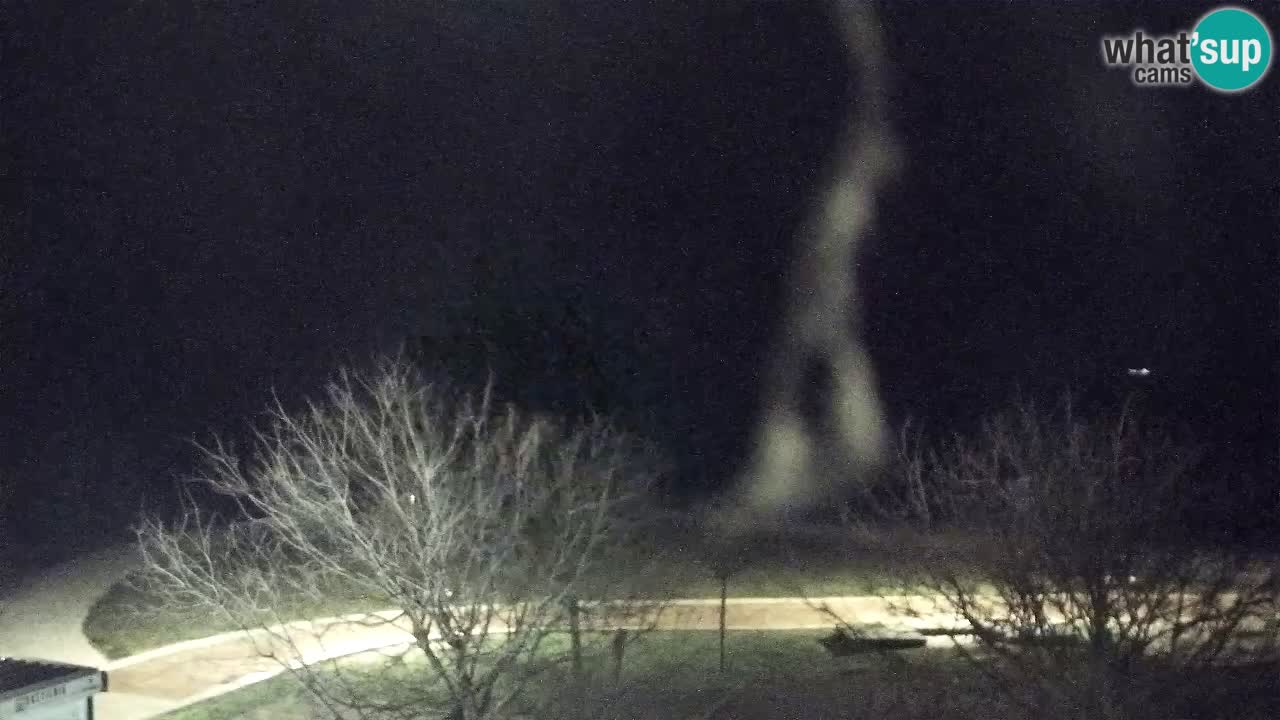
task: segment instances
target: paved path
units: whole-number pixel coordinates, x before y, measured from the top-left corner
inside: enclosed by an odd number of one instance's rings
[[[0,655],[58,660],[103,668],[109,672],[110,691],[98,697],[97,720],[144,720],[267,679],[285,671],[279,662],[265,655],[278,648],[280,635],[290,638],[307,662],[353,656],[379,649],[406,645],[412,637],[388,612],[373,624],[333,619],[294,624],[276,636],[262,633],[250,638],[239,632],[175,644],[109,663],[84,638],[81,627],[90,606],[109,586],[138,563],[134,550],[128,547],[103,550],[29,577],[6,597],[0,620]],[[839,619],[855,625],[883,625],[890,634],[923,628],[960,627],[964,624],[940,610],[933,599],[916,596],[890,598],[854,596],[810,599],[792,598],[738,598],[727,601],[726,626],[734,630],[790,630],[831,628]],[[670,600],[655,623],[658,628],[713,630],[719,627],[718,599]],[[950,645],[950,637],[929,637],[929,644]]]
[[[92,605],[117,581],[140,564],[135,544],[130,544],[106,548],[22,577],[10,588],[6,588],[0,607],[0,656],[51,660],[101,668],[109,662],[83,635],[83,623]],[[98,717],[107,720],[132,720],[154,716],[172,706],[147,695],[135,695],[123,689],[106,695],[97,703]]]
[[[330,619],[281,630],[277,637],[263,633],[251,638],[237,632],[169,646],[107,664],[111,690],[100,705],[99,720],[141,720],[268,679],[284,671],[282,664],[264,654],[285,647],[279,638],[286,638],[308,663],[336,657],[346,657],[383,648],[401,647],[413,640],[405,628],[394,620],[394,613],[384,613],[375,622]],[[937,615],[926,620],[903,620],[888,600],[876,597],[841,597],[806,600],[797,598],[729,599],[725,624],[732,630],[789,630],[830,628],[836,623],[822,606],[849,622],[884,625],[908,632],[913,625],[939,626]],[[677,600],[661,611],[656,626],[665,629],[718,629],[718,599]],[[117,714],[110,697],[118,693],[150,700],[154,705],[146,712],[135,702],[126,714]],[[921,598],[896,598],[891,602],[906,604],[927,616],[935,611],[933,603]],[[931,642],[950,643],[946,638],[930,638]]]
[[[238,632],[180,643],[109,663],[86,639],[81,628],[91,606],[111,585],[140,563],[135,546],[128,545],[104,549],[29,575],[7,592],[0,607],[0,656],[46,659],[102,668],[109,672],[109,691],[97,697],[95,717],[99,720],[144,720],[276,676],[284,670],[278,661],[263,655],[273,644],[262,636],[251,639]],[[834,619],[814,605],[824,601],[837,616],[856,623],[898,624],[884,599],[872,597],[846,597],[809,601],[795,598],[729,599],[726,619],[728,629],[786,630],[831,628]],[[326,629],[321,642],[310,632],[292,632],[292,636],[308,661],[348,656],[407,643],[411,638],[404,628],[388,620],[374,625],[319,621]],[[718,625],[718,599],[674,600],[663,612],[657,624],[664,629],[716,629]]]
[[[356,656],[381,649],[408,647],[413,637],[395,618],[395,612],[380,613],[373,622],[336,619],[318,620],[248,637],[238,632],[166,647],[107,664],[111,687],[97,717],[101,720],[141,720],[262,681],[285,672],[280,662],[266,655],[274,650],[278,657],[301,657],[308,663]],[[934,599],[918,596],[881,597],[851,596],[813,599],[789,598],[740,598],[727,601],[726,628],[733,630],[778,630],[829,629],[840,621],[859,626],[883,626],[868,635],[908,635],[925,628],[963,629],[965,623],[939,608]],[[639,624],[663,629],[712,630],[719,628],[718,598],[671,601],[654,623],[640,618]],[[951,646],[953,637],[932,635],[924,639],[929,646]],[[122,693],[132,700],[127,705],[113,706],[113,695]]]
[[[0,656],[46,659],[102,668],[109,673],[109,691],[97,697],[94,714],[98,720],[144,720],[272,677],[284,671],[280,663],[263,655],[274,646],[268,636],[247,637],[238,632],[170,645],[110,663],[86,640],[81,627],[93,603],[139,562],[135,547],[128,545],[101,550],[30,575],[6,592],[0,612]],[[832,627],[834,620],[814,605],[825,601],[835,613],[851,622],[894,624],[894,618],[883,599],[871,597],[849,597],[810,601],[793,598],[729,599],[726,616],[728,629],[811,629]],[[402,626],[388,620],[369,625],[319,620],[309,627],[325,627],[323,639],[316,641],[315,633],[301,630],[287,632],[309,661],[348,656],[407,643],[412,638]],[[717,629],[719,600],[675,600],[665,609],[656,624],[666,629]]]

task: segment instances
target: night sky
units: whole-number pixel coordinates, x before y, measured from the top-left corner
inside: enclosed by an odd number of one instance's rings
[[[819,3],[235,2],[190,8],[164,2],[7,2],[0,11],[0,468],[11,486],[8,515],[18,534],[64,533],[79,498],[117,511],[171,494],[174,478],[190,471],[190,439],[241,433],[275,393],[288,405],[313,392],[338,365],[405,344],[426,347],[452,367],[471,367],[482,336],[512,398],[535,408],[594,407],[663,443],[681,463],[679,493],[718,489],[741,461],[795,229],[817,188],[847,105],[844,55]],[[1185,30],[1212,5],[1155,2],[1118,4],[898,3],[881,5],[892,82],[890,116],[905,163],[881,203],[873,242],[861,252],[862,317],[891,419],[915,416],[933,428],[962,428],[1012,397],[1071,386],[1100,397],[1138,389],[1123,370],[1144,365],[1154,372],[1141,389],[1158,414],[1184,424],[1216,452],[1211,492],[1275,506],[1280,429],[1279,80],[1274,69],[1258,88],[1233,97],[1195,88],[1143,89],[1100,61],[1101,35]],[[1274,5],[1241,3],[1258,11],[1276,33],[1280,17]]]

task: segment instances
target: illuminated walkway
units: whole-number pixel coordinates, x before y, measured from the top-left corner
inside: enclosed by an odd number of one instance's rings
[[[250,639],[242,633],[232,633],[172,645],[106,664],[111,686],[97,714],[98,720],[141,720],[265,680],[285,671],[281,664],[263,653],[283,643],[263,632]],[[910,601],[911,606],[929,619],[904,621],[890,606],[890,600],[876,597],[841,597],[812,599],[790,598],[729,599],[725,619],[730,630],[792,630],[832,628],[836,623],[833,615],[858,624],[881,624],[908,632],[911,626],[939,627],[941,618],[933,614],[933,604],[921,598],[898,598],[895,602]],[[309,663],[407,644],[412,636],[387,613],[371,624],[337,619],[320,620],[296,625],[297,631],[282,629],[280,637],[288,637]],[[713,630],[719,627],[718,599],[675,600],[662,610],[655,626],[661,629]],[[145,702],[116,703],[111,696],[116,693]],[[318,641],[315,627],[324,627],[323,639]],[[950,644],[948,638],[930,638],[931,642]]]
[[[80,627],[90,606],[101,593],[137,562],[128,548],[108,551],[51,569],[28,580],[6,596],[0,618],[0,655],[49,659],[101,667],[109,672],[109,691],[97,698],[97,720],[143,720],[274,677],[285,670],[269,653],[274,649],[279,657],[304,657],[308,663],[408,645],[412,637],[391,611],[373,616],[373,623],[334,618],[300,623],[249,636],[239,632],[179,643],[108,663],[84,638]],[[826,598],[729,598],[725,625],[732,630],[784,630],[829,629],[841,621],[860,627],[881,626],[871,634],[902,635],[925,629],[962,629],[965,625],[930,598],[915,596],[850,596]],[[719,599],[668,600],[655,621],[643,623],[660,629],[713,630],[719,627]],[[931,634],[926,640],[929,645],[951,645],[952,637]],[[295,652],[281,652],[285,640],[292,642]]]

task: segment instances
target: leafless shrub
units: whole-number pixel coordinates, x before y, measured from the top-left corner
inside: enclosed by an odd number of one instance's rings
[[[1103,423],[1076,416],[1069,399],[1045,412],[1029,403],[989,420],[976,435],[929,443],[908,424],[899,436],[897,473],[886,485],[871,488],[860,507],[900,530],[904,523],[933,537],[950,539],[955,547],[924,546],[922,575],[909,584],[934,595],[924,598],[889,598],[901,616],[914,616],[913,625],[932,623],[978,641],[960,648],[1012,698],[1036,714],[1072,717],[1158,717],[1201,700],[1216,680],[1276,665],[1276,577],[1272,560],[1247,548],[1206,548],[1181,530],[1195,511],[1189,486],[1195,453],[1126,409]],[[857,631],[856,618],[831,616],[836,626]],[[865,519],[853,529],[866,533]]]
[[[946,494],[935,492],[931,485],[940,477],[934,470],[940,462],[936,450],[930,446],[923,428],[910,418],[901,424],[889,447],[890,457],[886,470],[865,482],[853,486],[851,496],[836,503],[841,526],[854,528],[861,534],[878,534],[887,524],[924,530],[929,530],[953,517],[955,508],[937,506],[947,499]]]
[[[239,517],[229,523],[193,508],[176,526],[149,520],[140,530],[148,590],[171,605],[215,612],[252,634],[261,653],[284,663],[337,716],[363,718],[451,717],[468,720],[504,716],[519,703],[522,688],[539,669],[565,660],[566,653],[548,650],[573,617],[575,650],[594,627],[648,623],[652,607],[633,603],[604,570],[643,520],[645,490],[659,468],[647,446],[597,421],[573,428],[554,420],[491,407],[488,398],[454,398],[422,382],[417,372],[399,361],[386,361],[370,374],[343,373],[328,387],[325,399],[291,415],[277,404],[250,460],[219,444],[207,450],[207,473],[198,480],[239,505]],[[362,612],[336,622],[285,624],[300,608],[319,607],[335,592],[387,604],[391,613]],[[353,654],[365,662],[336,662],[335,657]]]
[[[935,525],[941,516],[971,542],[959,563],[955,553],[940,554],[927,564],[923,585],[935,594],[938,614],[961,619],[977,642],[965,650],[1007,694],[1036,712],[1054,717],[1105,718],[1170,717],[1192,699],[1186,693],[1222,667],[1277,662],[1277,578],[1275,570],[1245,549],[1205,549],[1182,530],[1193,509],[1189,504],[1193,452],[1127,409],[1102,422],[1081,418],[1068,399],[1048,411],[1029,403],[990,419],[973,437],[958,437],[905,456],[907,490],[899,496],[907,506],[900,515]]]

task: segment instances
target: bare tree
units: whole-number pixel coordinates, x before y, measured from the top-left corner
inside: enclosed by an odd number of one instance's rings
[[[1277,575],[1245,549],[1206,548],[1183,530],[1194,509],[1189,504],[1194,452],[1126,409],[1103,422],[1080,418],[1068,399],[1046,412],[1030,403],[993,418],[973,437],[956,437],[936,448],[906,455],[910,489],[902,494],[919,518],[920,488],[928,491],[926,520],[944,520],[971,540],[966,558],[953,551],[932,559],[923,584],[937,595],[937,611],[962,619],[977,645],[961,646],[1011,697],[1051,717],[1108,718],[1175,717],[1191,688],[1203,688],[1224,665],[1276,664]]]
[[[336,716],[366,718],[441,717],[472,719],[504,716],[518,705],[530,676],[567,656],[558,637],[572,616],[577,649],[583,635],[601,627],[647,623],[606,570],[643,518],[645,489],[660,468],[648,446],[597,421],[571,428],[552,419],[493,408],[486,398],[456,398],[428,385],[407,364],[389,360],[367,375],[344,373],[328,387],[326,399],[292,415],[277,404],[250,460],[219,444],[207,450],[208,472],[198,480],[234,501],[240,512],[230,524],[193,508],[177,526],[149,520],[140,530],[148,590],[172,605],[207,609],[254,633],[260,652],[284,663]],[[279,624],[339,593],[388,604],[393,612],[362,612],[336,622]],[[332,658],[388,645],[348,663]]]

